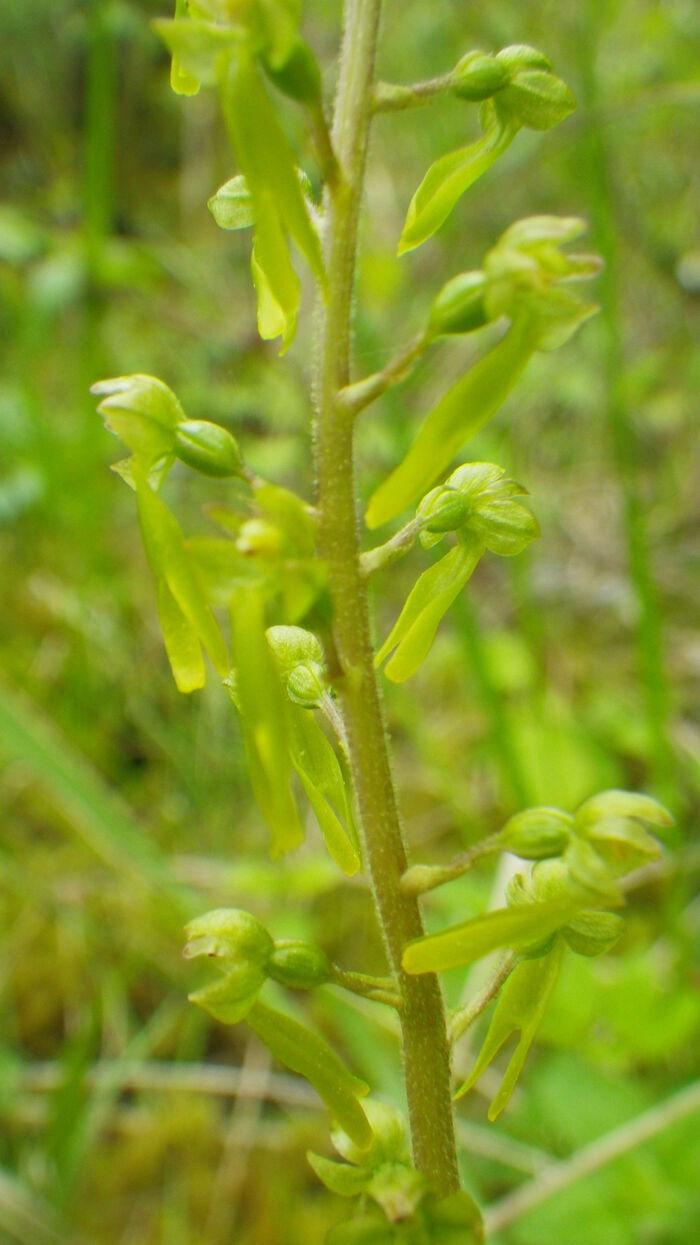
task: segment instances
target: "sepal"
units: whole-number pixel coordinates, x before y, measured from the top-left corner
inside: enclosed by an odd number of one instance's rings
[[[516,967],[505,984],[477,1061],[469,1077],[454,1096],[459,1099],[473,1086],[511,1035],[517,1031],[520,1035],[518,1044],[510,1060],[501,1085],[489,1109],[488,1118],[494,1121],[507,1105],[523,1069],[526,1058],[540,1024],[560,972],[563,954],[563,945],[560,939],[546,956],[535,959],[528,959]]]

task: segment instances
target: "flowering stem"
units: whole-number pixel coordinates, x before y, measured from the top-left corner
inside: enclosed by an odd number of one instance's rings
[[[363,189],[368,136],[372,110],[372,85],[381,0],[346,0],[344,37],[332,136],[340,171],[339,182],[330,188],[326,218],[325,253],[328,288],[327,301],[320,306],[317,324],[315,377],[317,500],[319,515],[319,554],[326,564],[333,611],[333,639],[340,671],[338,687],[343,707],[352,773],[359,807],[364,852],[387,953],[401,999],[400,1013],[406,1086],[414,1159],[441,1196],[459,1188],[449,1074],[449,1055],[444,1008],[436,976],[432,974],[410,977],[401,970],[404,944],[424,933],[416,898],[402,894],[399,883],[407,864],[370,639],[367,589],[360,570],[353,464],[353,425],[337,396],[350,382],[351,315],[357,245],[357,226]]]

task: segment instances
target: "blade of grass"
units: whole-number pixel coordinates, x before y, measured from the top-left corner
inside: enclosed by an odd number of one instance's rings
[[[600,95],[594,54],[598,24],[595,4],[588,4],[588,37],[580,42],[580,72],[582,84],[582,107],[589,111],[587,127],[576,154],[578,174],[589,191],[589,206],[594,244],[605,262],[599,280],[599,297],[604,338],[603,359],[607,400],[606,417],[624,510],[624,525],[629,572],[638,607],[637,647],[645,695],[647,726],[650,744],[652,779],[656,794],[674,810],[677,805],[676,767],[668,733],[670,706],[669,684],[665,668],[661,614],[651,561],[646,521],[637,472],[638,439],[624,393],[626,363],[620,297],[618,239],[624,235],[624,222],[617,219],[611,175],[611,151],[607,133],[595,117]]]
[[[7,1235],[7,1239],[18,1242],[22,1245],[71,1245],[80,1245],[74,1236],[68,1237],[61,1229],[51,1208],[34,1194],[29,1192],[21,1182],[4,1170],[0,1168],[0,1232]]]
[[[157,892],[177,918],[190,917],[200,904],[198,897],[176,881],[167,863],[149,841],[144,831],[121,800],[114,795],[98,773],[83,756],[75,751],[36,706],[0,681],[0,751],[25,765],[39,782],[88,847],[112,869]]]
[[[672,1126],[675,1122],[700,1109],[700,1081],[696,1081],[675,1095],[593,1142],[567,1159],[551,1164],[531,1181],[498,1201],[485,1211],[484,1222],[487,1238],[511,1224],[563,1189],[583,1178]]]

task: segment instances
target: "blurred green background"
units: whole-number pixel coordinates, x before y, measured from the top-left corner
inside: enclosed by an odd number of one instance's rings
[[[382,956],[364,883],[343,884],[315,839],[280,866],[266,859],[267,834],[250,797],[236,720],[215,681],[190,699],[178,696],[167,668],[130,492],[108,468],[121,452],[104,430],[87,390],[96,378],[139,371],[159,375],[177,391],[191,417],[219,420],[234,432],[254,469],[311,496],[309,305],[294,348],[281,362],[257,339],[246,236],[218,233],[205,200],[234,171],[212,98],[178,99],[170,92],[168,60],[147,20],[164,12],[160,0],[35,0],[0,5],[0,169],[4,191],[0,215],[0,556],[3,588],[0,620],[0,1242],[123,1245],[316,1245],[346,1208],[320,1189],[303,1156],[307,1146],[327,1152],[327,1121],[303,1086],[271,1067],[244,1027],[225,1030],[185,1003],[193,978],[180,959],[182,922],[211,906],[249,906],[279,936],[313,936],[345,966],[382,972]],[[666,1099],[700,1076],[700,907],[697,896],[700,783],[700,502],[696,399],[700,382],[700,11],[695,0],[489,0],[386,0],[379,75],[401,82],[445,72],[467,49],[525,41],[545,49],[580,101],[576,115],[550,134],[524,133],[427,246],[398,262],[393,256],[408,200],[431,160],[476,133],[476,110],[456,100],[377,120],[371,151],[357,295],[356,374],[376,369],[417,329],[439,284],[479,259],[512,219],[541,212],[584,215],[607,266],[597,285],[602,311],[562,351],[538,356],[503,412],[472,446],[472,457],[498,462],[530,489],[544,536],[525,556],[483,564],[417,678],[385,692],[408,836],[414,851],[436,861],[497,827],[518,807],[541,802],[569,807],[605,786],[641,788],[669,802],[679,823],[672,849],[632,897],[625,940],[601,962],[571,957],[514,1103],[497,1125],[486,1125],[486,1098],[475,1090],[457,1108],[465,1179],[483,1205]],[[700,1218],[700,1126],[695,1112],[543,1203],[492,1239],[502,1245],[696,1245]],[[406,449],[416,420],[473,355],[471,341],[444,345],[421,365],[414,384],[399,388],[364,416],[358,442],[364,497]],[[396,1033],[379,1008],[327,990],[306,1011],[381,1096],[400,1103]],[[485,907],[494,881],[486,868],[425,902],[431,926]],[[417,551],[378,585],[377,634],[385,634],[426,555]],[[333,66],[341,3],[307,0],[306,33],[324,64]],[[202,503],[226,490],[174,472],[168,494],[192,530],[207,530]],[[315,166],[299,115],[285,112],[311,178]],[[446,982],[453,1003],[466,985],[459,972]]]

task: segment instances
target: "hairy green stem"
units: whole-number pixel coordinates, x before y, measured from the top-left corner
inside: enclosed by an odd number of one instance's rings
[[[385,543],[363,553],[360,560],[361,572],[365,579],[378,571],[385,569],[403,557],[412,547],[423,525],[423,519],[414,518]]]
[[[442,76],[412,84],[408,86],[381,82],[376,83],[373,93],[373,108],[374,112],[400,111],[429,104],[437,96],[445,93],[454,84],[454,74],[450,72]]]
[[[414,337],[400,353],[386,365],[384,369],[346,387],[338,395],[338,404],[350,415],[356,415],[372,403],[392,386],[405,378],[414,364],[423,354],[433,339],[429,331],[422,331]]]
[[[437,887],[460,877],[478,860],[485,856],[502,850],[499,835],[493,835],[455,857],[448,865],[431,865],[419,864],[408,869],[401,881],[402,891],[407,894],[423,894]]]
[[[350,383],[351,314],[356,256],[358,219],[363,187],[371,109],[371,97],[381,0],[348,0],[332,139],[340,169],[340,179],[329,195],[325,244],[329,296],[318,317],[315,374],[317,500],[319,515],[319,553],[326,563],[333,610],[333,634],[353,778],[359,807],[365,855],[388,956],[401,994],[401,1023],[407,1098],[415,1163],[429,1177],[439,1195],[459,1188],[451,1097],[445,1012],[436,976],[407,977],[400,966],[404,944],[424,933],[417,900],[401,892],[399,883],[407,864],[371,647],[367,593],[360,571],[353,464],[353,428],[336,395]]]

